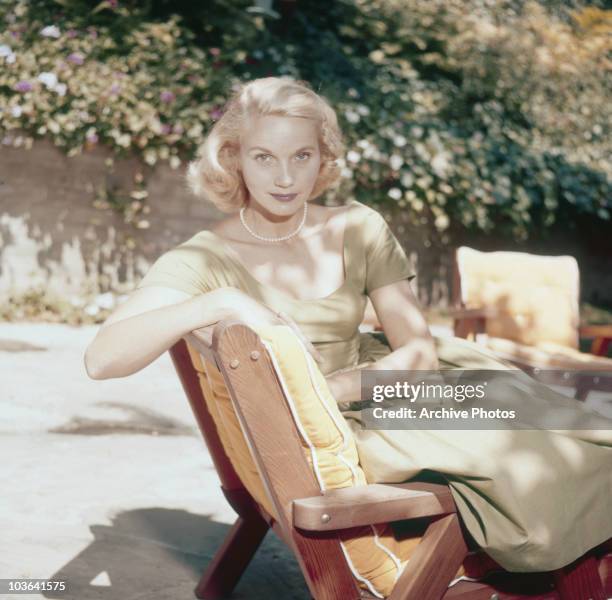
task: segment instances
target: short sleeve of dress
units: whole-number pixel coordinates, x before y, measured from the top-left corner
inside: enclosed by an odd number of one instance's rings
[[[189,294],[193,296],[208,292],[211,288],[207,281],[210,260],[206,253],[196,242],[193,238],[159,256],[136,287],[137,289],[148,286],[162,286],[172,288]]]
[[[365,290],[367,294],[380,287],[405,279],[411,280],[416,276],[404,250],[381,214],[370,208],[365,220],[366,234],[366,250],[365,254],[366,260],[366,275]]]

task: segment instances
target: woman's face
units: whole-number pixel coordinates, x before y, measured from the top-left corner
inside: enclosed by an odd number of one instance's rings
[[[256,204],[264,213],[280,217],[295,214],[309,198],[318,176],[321,164],[318,137],[318,124],[310,119],[280,116],[265,116],[251,120],[240,141],[240,159],[242,175],[249,192],[249,205]],[[285,199],[276,197],[272,194],[296,194],[292,199]]]

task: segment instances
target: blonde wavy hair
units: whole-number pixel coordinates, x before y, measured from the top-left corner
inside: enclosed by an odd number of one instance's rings
[[[194,194],[211,202],[221,211],[228,213],[238,211],[248,200],[248,190],[240,172],[239,143],[240,135],[251,118],[270,115],[309,118],[319,123],[319,142],[321,158],[321,168],[309,199],[313,200],[330,188],[340,179],[341,169],[336,160],[344,156],[345,148],[336,113],[327,100],[312,90],[307,82],[284,76],[260,78],[241,85],[230,98],[221,117],[214,125],[197,151],[196,159],[189,164],[186,173],[187,183]]]

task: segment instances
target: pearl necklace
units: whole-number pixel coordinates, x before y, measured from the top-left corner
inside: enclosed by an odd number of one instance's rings
[[[291,239],[299,233],[303,227],[306,221],[308,204],[307,201],[304,205],[303,216],[300,223],[295,231],[287,235],[277,238],[261,236],[253,231],[246,223],[244,215],[246,207],[243,206],[240,210],[240,220],[245,229],[255,238],[261,241],[268,242],[282,242]]]

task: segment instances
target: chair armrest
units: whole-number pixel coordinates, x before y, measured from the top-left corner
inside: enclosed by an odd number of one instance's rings
[[[319,496],[297,499],[292,502],[293,523],[295,527],[309,531],[326,531],[428,516],[440,516],[456,512],[456,507],[449,488],[445,485],[418,482],[395,484],[377,484],[329,490]]]

